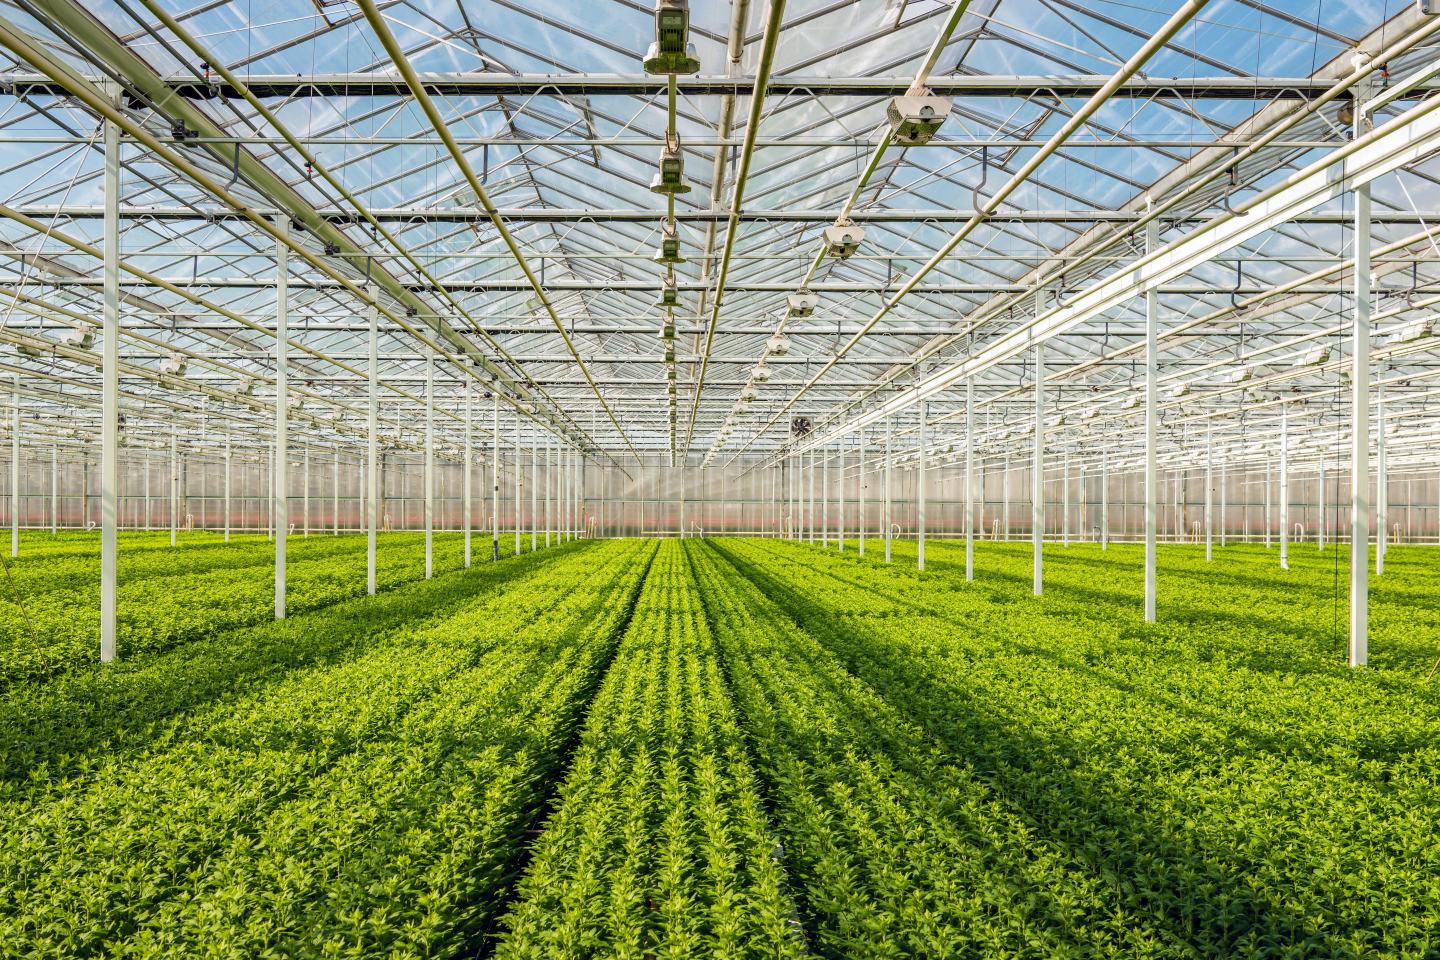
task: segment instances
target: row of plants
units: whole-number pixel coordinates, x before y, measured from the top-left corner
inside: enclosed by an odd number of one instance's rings
[[[584,710],[615,650],[651,558],[654,546],[621,542],[576,552],[437,622],[397,628],[357,657],[292,673],[237,699],[169,721],[136,751],[95,753],[61,779],[35,776],[11,789],[0,811],[13,828],[0,841],[0,942],[24,956],[372,957],[457,955],[491,922],[498,894],[510,883],[525,832],[537,822],[550,782],[568,757]]]
[[[1208,578],[1203,556],[1168,561],[1171,586],[1192,581],[1157,625],[1142,624],[1129,589],[1115,589],[1120,572],[1099,561],[1047,550],[1046,596],[1030,597],[1029,550],[987,555],[984,576],[970,585],[948,565],[964,547],[927,549],[927,571],[770,542],[751,541],[717,548],[731,565],[773,600],[851,675],[930,736],[940,756],[966,759],[980,783],[1023,824],[1025,833],[1055,845],[1099,884],[1104,903],[1155,933],[1147,953],[1162,956],[1431,956],[1440,938],[1440,854],[1426,826],[1440,813],[1440,693],[1410,671],[1353,672],[1322,655],[1325,639],[1301,626],[1306,616],[1305,570],[1282,573],[1258,556]],[[1185,603],[1209,610],[1203,619],[1174,615]]]
[[[494,956],[510,960],[593,957],[675,958],[799,957],[805,949],[755,778],[685,551],[676,540],[662,543],[628,630],[595,701],[553,812],[541,831]]]
[[[156,654],[123,659],[107,665],[92,664],[52,677],[16,684],[0,694],[0,779],[46,779],[66,777],[90,752],[139,750],[164,724],[187,713],[237,700],[298,671],[319,665],[334,665],[361,655],[401,626],[414,627],[443,619],[462,606],[532,575],[541,568],[590,547],[595,541],[581,541],[496,564],[479,564],[467,571],[454,571],[371,596],[363,596],[316,611],[221,633]]]
[[[272,545],[232,545],[241,564],[195,570],[188,567],[184,550],[164,555],[160,567],[172,572],[121,582],[117,588],[117,648],[122,659],[159,651],[273,618],[274,574]],[[45,592],[26,598],[23,607],[13,602],[0,603],[0,690],[20,680],[51,676],[97,659],[100,616],[98,583],[91,581],[86,588]],[[367,547],[364,537],[335,538],[313,553],[302,553],[287,563],[287,611],[293,614],[317,609],[367,592]],[[377,544],[377,588],[383,590],[424,577],[423,534],[389,534]],[[463,565],[463,535],[441,534],[434,538],[435,571],[459,570]],[[474,563],[488,562],[486,555],[476,552]]]
[[[984,773],[965,757],[945,752],[920,726],[846,669],[842,661],[795,622],[790,612],[741,575],[713,545],[690,546],[700,579],[708,585],[703,598],[774,810],[815,953],[832,958],[885,958],[907,956],[1054,957],[1075,956],[1153,957],[1166,936],[1163,928],[1107,899],[1105,886],[1067,848],[1041,835],[984,781]]]

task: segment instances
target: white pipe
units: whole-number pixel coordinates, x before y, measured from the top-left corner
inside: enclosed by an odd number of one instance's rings
[[[1044,343],[1036,343],[1034,349],[1035,377],[1034,393],[1035,413],[1033,448],[1032,485],[1032,528],[1031,532],[1033,561],[1033,594],[1038,597],[1043,594],[1043,540],[1045,528],[1044,453]],[[1036,310],[1040,309],[1042,293],[1036,292]]]
[[[374,595],[377,590],[377,539],[378,503],[380,492],[378,427],[379,409],[378,383],[379,379],[378,346],[378,308],[372,303],[368,310],[368,400],[366,482],[368,487],[366,499],[367,557],[367,594]]]
[[[1145,291],[1146,330],[1145,366],[1146,370],[1145,393],[1145,412],[1144,529],[1145,543],[1144,566],[1144,621],[1155,622],[1157,597],[1156,570],[1157,557],[1156,538],[1158,503],[1158,480],[1156,470],[1157,427],[1158,423],[1157,390],[1158,375],[1157,368],[1158,291],[1153,287]],[[1146,226],[1145,241],[1147,254],[1153,251],[1158,243],[1158,224],[1152,222]]]
[[[966,383],[965,416],[965,512],[964,517],[966,536],[965,567],[967,583],[974,580],[974,534],[975,530],[974,461],[974,378],[967,378]]]
[[[1351,401],[1351,529],[1349,646],[1350,667],[1364,667],[1368,661],[1368,596],[1369,506],[1367,502],[1369,478],[1369,407],[1371,312],[1370,296],[1371,192],[1367,182],[1355,190],[1354,267],[1351,274],[1356,284],[1352,318],[1351,369],[1352,396]]]

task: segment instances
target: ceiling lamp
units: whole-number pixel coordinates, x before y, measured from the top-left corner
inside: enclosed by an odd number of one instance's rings
[[[655,304],[660,307],[675,307],[679,306],[678,288],[674,276],[668,276],[663,279],[661,294]]]
[[[683,167],[683,153],[681,149],[678,133],[667,133],[665,144],[661,152],[659,168],[650,185],[650,190],[655,193],[669,195],[683,194],[691,192],[691,186],[685,181]]]
[[[767,352],[773,356],[783,356],[789,353],[790,343],[789,339],[779,332],[767,339],[766,346]]]
[[[1249,381],[1253,376],[1255,371],[1253,367],[1249,366],[1243,366],[1231,372],[1226,379],[1230,384],[1241,384]]]
[[[676,227],[673,221],[666,220],[662,224],[662,236],[660,245],[654,258],[656,262],[671,264],[684,263],[685,259],[680,252],[680,243]]]
[[[187,369],[187,359],[179,354],[173,354],[162,359],[159,370],[162,375],[184,377]]]
[[[1135,409],[1139,407],[1141,400],[1140,396],[1135,395],[1125,399],[1121,406],[1122,409],[1127,410]]]
[[[771,373],[770,369],[763,359],[756,364],[752,373],[752,380],[757,383],[766,383],[770,379]]]
[[[1191,393],[1191,384],[1185,383],[1172,388],[1169,392],[1169,396],[1173,399],[1178,399],[1187,396]]]
[[[89,350],[93,347],[95,336],[95,327],[87,325],[70,329],[60,335],[60,343],[69,347],[85,350]]]
[[[1294,363],[1294,367],[1305,367],[1318,366],[1327,362],[1330,357],[1330,348],[1324,344],[1309,349],[1302,353]]]
[[[659,336],[661,340],[668,341],[673,341],[676,336],[676,326],[672,317],[667,317],[660,327]]]
[[[841,259],[848,259],[857,251],[864,236],[864,230],[849,220],[839,220],[833,225],[824,229],[824,237],[827,255]]]
[[[752,384],[748,384],[741,392],[739,400],[743,404],[751,404],[758,396],[758,389]]]
[[[1398,344],[1409,343],[1440,336],[1440,320],[1426,319],[1422,318],[1405,324],[1395,333],[1386,339],[1386,344]]]
[[[931,95],[927,91],[921,96],[897,96],[890,102],[887,112],[895,142],[904,146],[923,145],[931,141],[943,124],[951,108],[949,100]]]
[[[818,304],[818,296],[806,289],[802,289],[793,294],[790,294],[787,298],[789,313],[792,318],[807,318],[813,315],[815,309]]]
[[[643,62],[644,72],[654,75],[686,75],[698,72],[700,65],[694,44],[688,42],[689,24],[689,0],[657,0],[655,11],[656,40],[650,45]]]

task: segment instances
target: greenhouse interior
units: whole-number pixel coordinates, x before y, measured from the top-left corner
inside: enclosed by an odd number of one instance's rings
[[[1440,956],[1440,0],[194,0],[0,0],[0,538],[0,957],[33,958],[1373,958]]]

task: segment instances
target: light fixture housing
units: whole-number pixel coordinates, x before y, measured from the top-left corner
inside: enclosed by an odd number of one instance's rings
[[[679,306],[679,296],[676,281],[673,276],[668,276],[663,279],[661,293],[656,303],[657,306],[671,308]]]
[[[1247,382],[1253,378],[1255,372],[1253,367],[1243,366],[1230,373],[1226,379],[1230,384],[1241,384]]]
[[[1319,345],[1306,350],[1295,360],[1293,367],[1307,367],[1323,365],[1330,359],[1330,348],[1326,345]]]
[[[847,219],[838,221],[823,231],[827,255],[840,259],[847,259],[856,253],[864,237],[864,230]]]
[[[1187,396],[1191,393],[1191,386],[1187,383],[1183,383],[1171,389],[1168,394],[1171,399],[1178,399]]]
[[[895,143],[904,146],[917,146],[929,143],[938,132],[950,112],[951,104],[946,98],[937,97],[926,91],[919,95],[904,95],[893,98],[888,106],[887,113]]]
[[[806,289],[802,289],[788,296],[787,301],[790,317],[795,318],[807,318],[812,316],[818,304],[819,296]]]
[[[661,326],[659,333],[660,340],[668,341],[673,341],[676,336],[676,327],[673,318],[667,317]]]
[[[766,383],[770,379],[771,373],[769,366],[762,359],[755,366],[752,373],[752,380],[757,383]]]
[[[1386,339],[1386,344],[1398,344],[1409,343],[1440,336],[1440,319],[1421,318],[1404,324],[1400,329]]]
[[[185,376],[188,364],[186,358],[178,354],[172,354],[162,359],[159,370],[162,375],[181,377]]]
[[[758,389],[752,384],[748,384],[742,389],[739,400],[743,404],[748,404],[754,401],[758,396]]]
[[[788,354],[790,349],[790,340],[781,333],[776,333],[767,340],[766,345],[767,352],[773,356],[783,356]]]
[[[655,23],[656,39],[650,45],[643,62],[644,72],[654,75],[689,75],[699,71],[700,65],[694,44],[688,41],[690,13],[688,0],[657,0],[655,11]]]
[[[95,339],[95,328],[90,326],[85,326],[68,329],[60,336],[60,343],[69,347],[85,350],[92,349]]]
[[[662,148],[657,171],[650,185],[650,190],[656,194],[673,195],[689,193],[692,187],[684,178],[684,159],[678,133],[672,134],[667,133],[665,144]]]
[[[662,235],[659,247],[654,258],[657,263],[676,264],[686,262],[680,251],[680,242],[675,224],[667,220],[662,225]]]
[[[1140,396],[1136,395],[1127,398],[1122,402],[1121,409],[1125,410],[1129,410],[1138,408],[1141,402]]]

